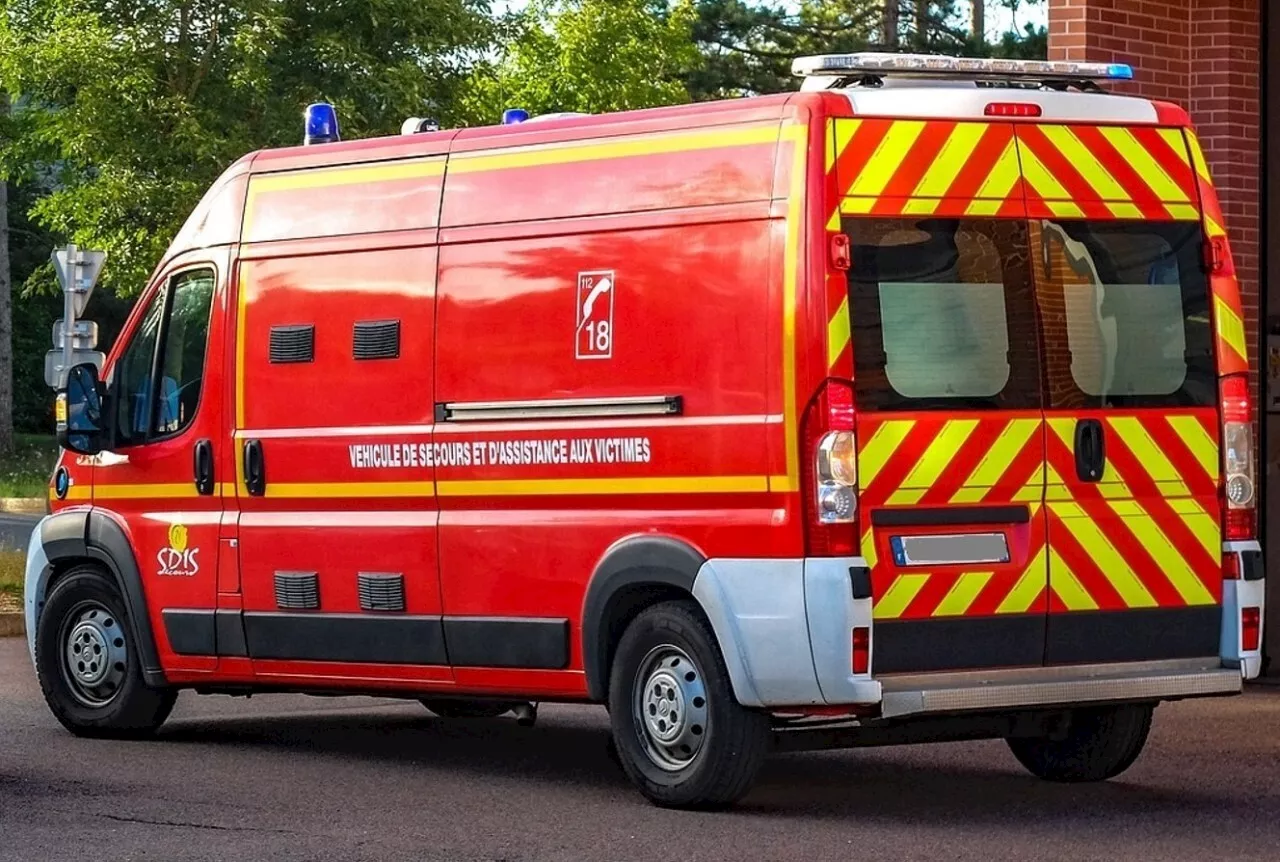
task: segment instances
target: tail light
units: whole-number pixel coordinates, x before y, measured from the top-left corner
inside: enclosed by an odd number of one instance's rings
[[[867,674],[869,670],[870,646],[870,627],[860,626],[852,629],[851,669],[854,674]]]
[[[993,102],[987,104],[984,111],[985,116],[1032,118],[1042,116],[1042,109],[1040,105],[1033,103],[1003,102]]]
[[[802,491],[805,501],[805,523],[806,555],[811,556],[852,556],[856,547],[857,477],[853,387],[849,384],[833,380],[826,383],[806,413],[804,424],[802,462]]]
[[[1261,618],[1260,607],[1246,607],[1241,609],[1241,647],[1244,652],[1257,651],[1260,647],[1260,640]]]
[[[1221,380],[1221,404],[1223,465],[1224,529],[1225,538],[1229,541],[1252,540],[1255,534],[1256,498],[1254,467],[1254,446],[1252,436],[1252,413],[1247,375],[1234,375]]]

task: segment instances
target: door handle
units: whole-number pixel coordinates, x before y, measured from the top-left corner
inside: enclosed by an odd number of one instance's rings
[[[1078,420],[1075,430],[1075,456],[1077,477],[1080,481],[1092,483],[1100,481],[1105,471],[1105,440],[1100,420],[1090,418]]]
[[[202,439],[197,441],[194,448],[193,459],[194,480],[197,491],[200,495],[212,495],[215,489],[213,448],[210,439]]]
[[[244,478],[247,491],[252,496],[262,496],[265,492],[265,467],[262,446],[259,440],[253,439],[245,442],[243,448],[243,456]]]

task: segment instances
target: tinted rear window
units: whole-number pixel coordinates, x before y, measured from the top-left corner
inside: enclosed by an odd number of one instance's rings
[[[866,409],[1034,409],[1040,405],[1037,344],[1034,336],[1035,316],[1026,223],[1008,220],[914,219],[847,219],[844,226],[852,241],[850,302],[859,404]]]

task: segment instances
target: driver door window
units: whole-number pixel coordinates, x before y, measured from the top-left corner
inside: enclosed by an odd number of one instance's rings
[[[116,432],[118,445],[133,445],[175,435],[185,429],[191,422],[199,403],[215,282],[212,270],[200,269],[179,274],[153,296],[141,322],[118,364]]]

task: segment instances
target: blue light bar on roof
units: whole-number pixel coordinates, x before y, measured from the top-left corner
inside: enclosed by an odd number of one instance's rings
[[[1130,80],[1135,76],[1132,67],[1126,64],[1085,63],[1068,61],[1051,61],[956,57],[936,55],[864,52],[860,53],[820,55],[797,58],[792,65],[792,74],[800,76],[843,77],[854,75],[897,76],[921,76],[941,78],[985,80],[1010,79],[1036,81]]]

